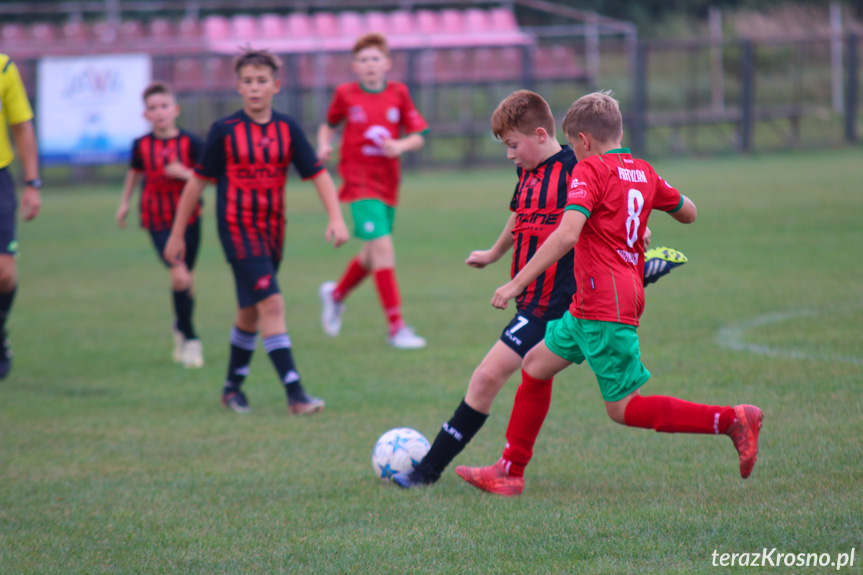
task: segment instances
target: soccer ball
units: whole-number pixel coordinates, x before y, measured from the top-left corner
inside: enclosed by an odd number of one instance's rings
[[[412,428],[395,428],[386,432],[377,440],[372,453],[372,465],[376,476],[383,480],[390,480],[394,474],[409,470],[424,457],[430,448],[430,444],[422,434]]]

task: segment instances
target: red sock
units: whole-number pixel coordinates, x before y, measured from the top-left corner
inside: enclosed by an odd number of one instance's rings
[[[727,406],[717,406],[698,404],[667,396],[643,396],[637,395],[629,401],[624,414],[625,424],[630,427],[653,428],[658,432],[679,433],[723,434],[734,419],[734,408]]]
[[[516,393],[513,409],[506,434],[507,445],[503,453],[503,462],[511,476],[521,477],[532,456],[532,450],[550,406],[553,379],[543,380],[535,379],[522,369],[522,381]]]
[[[333,292],[333,299],[338,302],[343,301],[352,290],[357,287],[368,274],[370,271],[363,267],[360,261],[359,256],[355,256],[346,267],[341,278],[338,283]]]
[[[380,301],[388,320],[390,334],[394,333],[404,326],[401,312],[399,288],[396,279],[394,268],[374,270],[374,276]]]

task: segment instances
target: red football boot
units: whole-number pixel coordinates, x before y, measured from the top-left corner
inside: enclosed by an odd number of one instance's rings
[[[758,439],[763,419],[763,411],[755,405],[739,405],[734,407],[736,419],[727,429],[725,433],[731,438],[739,455],[741,477],[745,479],[750,475],[756,462],[758,450]]]
[[[476,487],[488,492],[504,496],[516,496],[522,494],[524,487],[524,478],[511,476],[507,472],[502,462],[498,461],[495,465],[487,467],[477,467],[457,466],[456,473],[466,481]]]

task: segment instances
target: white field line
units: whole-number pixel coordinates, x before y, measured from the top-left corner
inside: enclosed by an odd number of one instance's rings
[[[748,342],[744,341],[744,336],[749,330],[767,325],[780,323],[796,318],[817,316],[823,314],[828,310],[800,309],[766,314],[738,324],[724,327],[719,330],[718,339],[720,346],[733,350],[778,357],[785,357],[797,359],[821,361],[828,361],[863,365],[863,357],[853,356],[845,356],[817,353],[791,349],[783,349]],[[863,333],[858,335],[863,341]]]

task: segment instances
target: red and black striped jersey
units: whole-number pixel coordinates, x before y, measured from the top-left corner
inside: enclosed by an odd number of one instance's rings
[[[193,134],[181,130],[175,138],[161,139],[151,133],[134,140],[130,164],[131,169],[143,173],[143,184],[140,203],[141,221],[142,227],[154,231],[169,230],[172,226],[177,205],[186,181],[165,175],[164,167],[176,160],[190,168],[194,166],[201,148],[201,141]],[[199,205],[188,222],[192,223],[200,217],[201,209]]]
[[[530,260],[542,244],[560,223],[567,201],[567,177],[578,162],[571,148],[563,146],[561,151],[547,159],[530,172],[518,167],[517,172],[519,180],[509,208],[517,215],[513,232],[514,246],[511,276],[515,276]],[[515,299],[520,314],[528,313],[540,319],[549,315],[561,316],[566,310],[576,290],[574,271],[574,251],[570,251],[547,269]]]
[[[324,169],[298,122],[290,116],[273,111],[271,120],[265,124],[256,123],[242,110],[216,122],[212,126],[195,171],[199,176],[217,183],[217,224],[222,245],[229,261],[263,257],[281,260],[285,222],[285,189],[289,165],[293,164],[304,180],[317,176]]]

